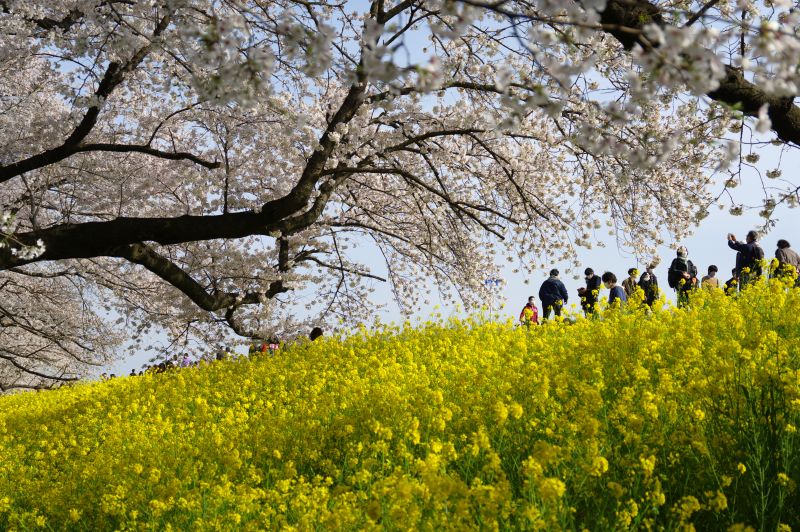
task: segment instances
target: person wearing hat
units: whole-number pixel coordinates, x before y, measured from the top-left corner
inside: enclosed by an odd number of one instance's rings
[[[688,257],[688,249],[684,246],[680,246],[677,250],[677,256],[672,262],[668,271],[668,282],[670,287],[676,290],[677,296],[678,307],[682,307],[687,305],[689,301],[689,291],[697,287],[698,281],[697,277],[698,271],[696,267]]]
[[[565,286],[559,278],[559,271],[556,269],[551,269],[549,278],[541,285],[539,292],[539,298],[541,302],[543,311],[543,319],[548,319],[552,311],[557,316],[561,316],[561,310],[568,300],[568,294]]]
[[[590,314],[595,314],[598,296],[601,286],[601,280],[599,276],[595,275],[592,268],[586,268],[584,273],[585,275],[586,286],[578,289],[578,293],[581,299],[581,306],[587,318]]]

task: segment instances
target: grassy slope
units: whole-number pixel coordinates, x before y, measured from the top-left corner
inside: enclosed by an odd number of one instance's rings
[[[688,311],[609,313],[601,322],[580,320],[574,325],[551,324],[529,332],[506,325],[454,323],[376,333],[294,347],[273,358],[216,364],[201,368],[0,398],[0,528],[222,528],[423,528],[491,526],[522,528],[622,528],[639,525],[673,528],[687,522],[716,530],[741,522],[772,529],[782,522],[800,527],[796,483],[800,481],[800,459],[794,451],[800,403],[800,291],[774,286],[756,289],[735,301],[719,293],[706,294]]]

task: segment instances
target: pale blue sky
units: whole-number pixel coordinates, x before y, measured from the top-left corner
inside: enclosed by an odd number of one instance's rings
[[[516,267],[497,260],[502,269],[505,283],[498,292],[494,307],[504,306],[500,313],[502,317],[516,318],[528,295],[538,295],[539,286],[546,278],[551,267],[559,268],[570,295],[570,303],[577,302],[577,288],[583,285],[582,270],[590,266],[599,274],[606,270],[614,272],[621,281],[626,276],[628,268],[635,266],[643,270],[644,264],[639,264],[634,256],[619,249],[613,236],[603,234],[602,229],[597,236],[607,247],[594,247],[590,250],[580,248],[576,251],[581,265],[578,272],[565,273],[571,265],[566,263],[550,263],[548,257],[537,257],[535,263],[543,262],[549,265],[528,277],[512,271]],[[758,215],[758,209],[746,210],[742,216],[733,216],[728,213],[729,201],[723,210],[712,209],[710,215],[694,230],[694,235],[681,242],[672,242],[660,248],[661,262],[656,271],[661,286],[669,298],[674,299],[674,293],[666,284],[666,271],[675,253],[674,249],[679,243],[687,246],[692,260],[703,275],[711,263],[719,267],[719,276],[723,281],[728,278],[734,263],[735,253],[726,246],[726,234],[732,232],[742,238],[748,230],[760,227],[764,222]],[[774,256],[777,239],[786,238],[800,250],[800,210],[780,207],[775,214],[776,225],[760,240],[768,258]],[[781,155],[779,148],[766,144],[756,150],[762,158],[757,164],[763,175],[768,169],[777,168],[779,160],[786,180],[796,180],[792,170],[800,165],[800,156],[795,148]],[[735,201],[747,204],[758,204],[763,198],[761,181],[755,169],[744,167],[742,185],[732,191]],[[397,307],[392,301],[389,286],[383,283],[375,283],[374,302],[387,307],[377,314],[383,322],[400,321]],[[354,258],[375,267],[375,274],[382,275],[385,271],[381,256],[371,243],[359,247],[359,255]],[[150,356],[142,354],[122,360],[107,369],[117,374],[127,374],[131,368],[139,368]],[[420,53],[421,42],[412,39],[407,43],[411,61]],[[433,302],[414,317],[420,320],[428,319],[439,299],[433,297]],[[455,311],[451,308],[443,308],[443,315],[450,315]],[[575,273],[581,274],[579,280],[572,278]],[[237,350],[242,351],[245,345],[240,345]],[[728,176],[720,175],[720,182]]]

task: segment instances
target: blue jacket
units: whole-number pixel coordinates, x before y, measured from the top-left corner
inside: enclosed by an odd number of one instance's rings
[[[609,305],[614,303],[614,302],[619,300],[620,304],[627,301],[627,296],[624,290],[619,286],[615,286],[610,289],[609,300],[608,299]]]
[[[541,286],[539,292],[539,298],[543,307],[552,306],[559,298],[565,305],[568,299],[568,293],[564,284],[557,277],[549,277]]]

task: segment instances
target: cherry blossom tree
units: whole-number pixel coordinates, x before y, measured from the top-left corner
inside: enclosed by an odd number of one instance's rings
[[[170,341],[196,340],[216,344],[233,335],[293,334],[315,320],[353,324],[371,319],[370,291],[387,282],[403,312],[410,312],[427,297],[417,286],[430,281],[445,298],[473,306],[481,301],[486,273],[499,257],[534,268],[544,260],[574,259],[576,246],[602,245],[608,234],[634,252],[651,257],[659,244],[684,237],[720,198],[719,179],[733,187],[749,128],[789,147],[800,137],[800,112],[795,105],[800,47],[794,31],[799,15],[782,2],[650,2],[645,0],[312,2],[301,0],[0,0],[0,199],[2,243],[0,250],[0,381],[3,387],[39,387],[74,379],[113,356],[123,337],[148,338],[153,330],[167,330]],[[762,208],[767,218],[779,203],[796,204],[798,189],[770,168],[776,186],[766,190]],[[381,265],[358,260],[367,245],[384,259]]]

